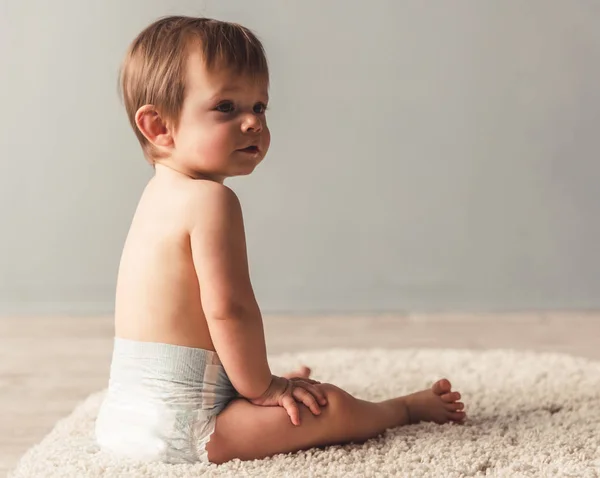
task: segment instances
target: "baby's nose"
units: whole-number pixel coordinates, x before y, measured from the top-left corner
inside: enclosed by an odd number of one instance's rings
[[[245,132],[258,132],[262,131],[262,122],[257,116],[253,114],[247,115],[242,124],[242,130]]]

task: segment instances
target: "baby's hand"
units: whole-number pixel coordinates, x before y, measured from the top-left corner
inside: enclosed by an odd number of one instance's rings
[[[327,404],[324,392],[317,386],[319,382],[306,378],[301,378],[295,377],[290,379],[273,375],[271,384],[264,394],[260,397],[249,401],[252,403],[261,406],[280,406],[285,409],[294,425],[300,425],[300,414],[297,401],[302,403],[309,408],[314,415],[319,415],[321,412],[319,405],[325,406]]]

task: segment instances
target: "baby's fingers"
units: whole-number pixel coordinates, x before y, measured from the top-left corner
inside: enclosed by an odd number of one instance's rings
[[[295,387],[293,390],[292,394],[294,398],[308,407],[314,415],[319,415],[321,412],[318,403],[313,395],[303,388]]]
[[[291,379],[294,383],[301,382],[306,382],[312,384],[322,384],[319,381],[305,377],[294,377]]]
[[[310,383],[306,383],[303,381],[294,382],[295,387],[301,387],[305,389],[316,398],[319,404],[323,406],[327,404],[326,396],[322,388]]]
[[[298,406],[292,395],[286,394],[281,401],[281,406],[285,409],[289,416],[293,425],[300,425],[300,415]]]

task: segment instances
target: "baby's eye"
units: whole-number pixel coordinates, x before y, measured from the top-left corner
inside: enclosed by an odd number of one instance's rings
[[[216,110],[223,113],[230,113],[234,111],[234,106],[232,102],[223,102],[218,105],[217,104]]]
[[[266,104],[262,103],[258,103],[254,105],[253,109],[254,113],[259,114],[264,114],[267,108]]]

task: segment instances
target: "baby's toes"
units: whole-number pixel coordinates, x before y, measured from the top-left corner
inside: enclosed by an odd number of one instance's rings
[[[451,386],[450,382],[446,379],[442,379],[438,381],[432,386],[432,391],[437,395],[441,395],[450,392],[451,388]]]
[[[453,421],[457,422],[461,422],[465,420],[466,416],[465,412],[461,411],[456,411],[458,412],[448,412],[448,418]]]
[[[298,370],[282,375],[283,377],[288,379],[297,378],[309,378],[311,373],[311,369],[309,367],[302,365]]]
[[[310,368],[304,365],[302,365],[298,371],[299,376],[305,378],[309,378],[311,373],[312,372]]]
[[[445,406],[446,410],[454,412],[455,411],[459,411],[464,409],[464,404],[460,402],[455,402],[451,403],[446,403]]]
[[[460,399],[461,397],[460,393],[458,392],[449,392],[451,393],[446,393],[441,395],[442,400],[448,403],[451,403],[456,401]]]

